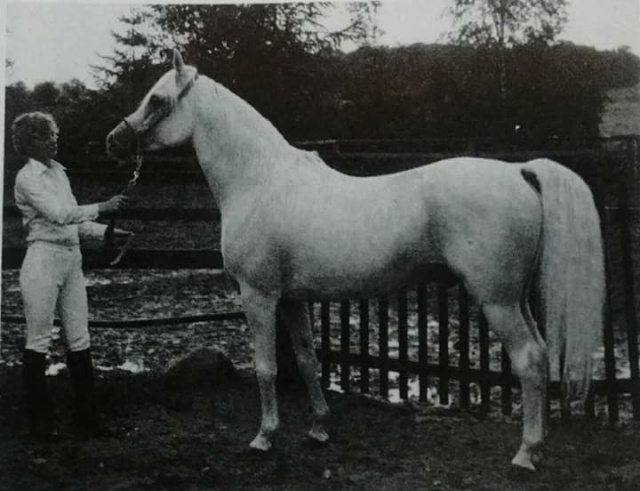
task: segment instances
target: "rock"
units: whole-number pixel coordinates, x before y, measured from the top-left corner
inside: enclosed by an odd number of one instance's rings
[[[230,360],[224,352],[216,348],[201,348],[191,352],[186,355],[170,361],[164,374],[166,386],[169,390],[182,390],[198,388],[204,388],[236,381],[238,377],[238,373]]]

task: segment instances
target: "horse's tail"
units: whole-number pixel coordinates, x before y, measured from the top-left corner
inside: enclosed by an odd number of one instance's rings
[[[543,220],[538,282],[540,295],[540,322],[544,327],[552,365],[559,363],[564,403],[577,399],[584,400],[588,394],[592,375],[592,356],[597,347],[602,332],[605,289],[604,259],[599,216],[590,190],[583,180],[570,170],[550,160],[540,159],[523,165],[522,173],[527,181],[534,182],[542,197]]]

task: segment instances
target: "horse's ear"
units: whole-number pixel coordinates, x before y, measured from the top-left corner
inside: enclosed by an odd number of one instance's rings
[[[177,72],[181,72],[184,68],[185,64],[183,59],[181,55],[178,50],[174,49],[173,54],[173,65],[175,69]]]

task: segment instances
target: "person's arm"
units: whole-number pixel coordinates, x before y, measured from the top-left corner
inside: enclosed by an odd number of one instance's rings
[[[117,195],[105,201],[87,205],[79,206],[68,201],[61,199],[36,180],[21,178],[16,183],[16,199],[23,200],[27,202],[49,221],[58,225],[78,224],[94,220],[102,214],[119,210],[126,205],[127,199],[125,195]]]
[[[47,220],[58,225],[63,225],[76,224],[96,219],[100,213],[100,203],[82,206],[72,204],[67,200],[61,199],[44,186],[38,180],[21,177],[16,183],[16,199],[27,202],[34,208]]]

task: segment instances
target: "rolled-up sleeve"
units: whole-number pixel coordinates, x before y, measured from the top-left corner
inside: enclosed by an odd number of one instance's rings
[[[57,225],[79,224],[85,222],[95,220],[98,216],[98,204],[94,204],[81,206],[72,203],[67,200],[61,199],[54,193],[50,191],[37,180],[20,178],[20,175],[16,182],[15,192],[17,202],[26,202],[47,220]]]

